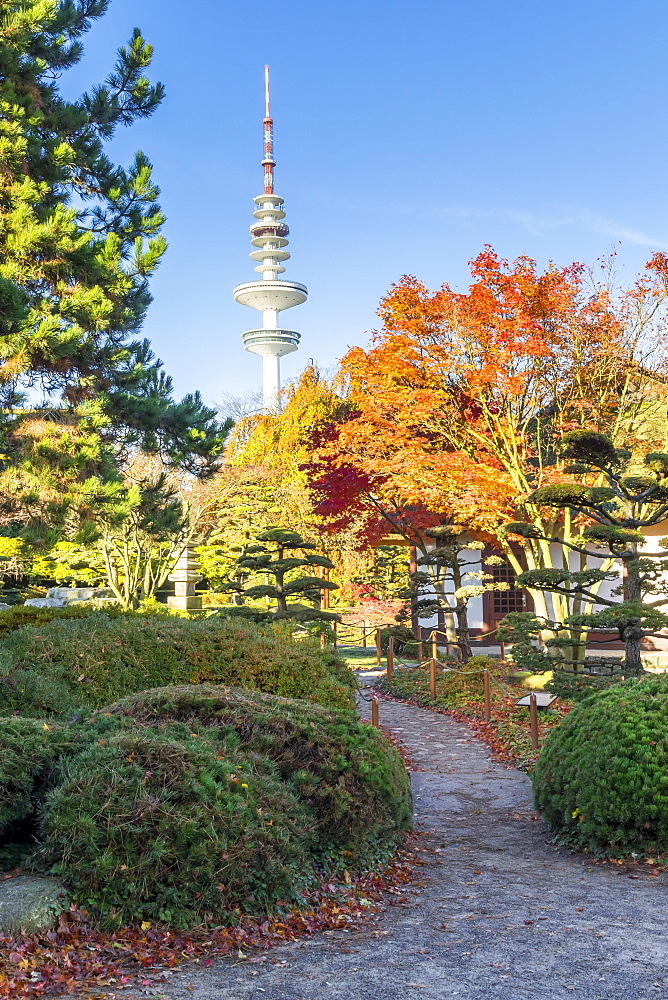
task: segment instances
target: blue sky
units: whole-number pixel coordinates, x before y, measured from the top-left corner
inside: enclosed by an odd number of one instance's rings
[[[590,262],[614,249],[629,280],[656,249],[668,249],[666,52],[668,48],[668,4],[663,0],[503,0],[336,0],[282,0],[273,4],[238,0],[112,0],[110,11],[88,34],[85,59],[62,82],[69,94],[101,79],[136,25],[156,48],[151,77],[165,82],[168,96],[153,118],[119,134],[111,153],[124,163],[138,147],[151,157],[168,221],[165,232],[171,248],[152,284],[154,300],[144,329],[182,394],[199,388],[208,403],[254,391],[260,383],[260,359],[243,351],[240,332],[256,325],[255,313],[231,300],[232,286],[255,277],[248,238],[253,196],[261,192],[261,120],[263,116],[263,64],[271,64],[276,146],[276,191],[285,198],[292,253],[285,276],[308,285],[309,302],[283,315],[283,325],[302,332],[302,348],[284,361],[284,377],[294,377],[311,358],[328,369],[352,344],[366,344],[380,296],[404,273],[414,273],[434,289],[445,281],[463,290],[467,283],[467,262],[488,242],[508,259],[526,253],[540,263]]]

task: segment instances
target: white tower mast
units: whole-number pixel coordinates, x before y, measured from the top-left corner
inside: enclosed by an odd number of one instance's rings
[[[249,330],[242,334],[245,349],[262,357],[263,408],[267,413],[280,409],[280,357],[297,350],[300,338],[299,332],[279,328],[279,312],[302,303],[307,299],[307,289],[303,284],[276,279],[285,269],[281,264],[291,256],[284,248],[288,245],[289,228],[284,221],[283,199],[274,193],[273,123],[270,112],[269,67],[265,65],[265,117],[263,122],[264,136],[264,193],[254,198],[256,209],[253,214],[257,221],[250,228],[252,246],[256,248],[249,256],[259,263],[255,270],[262,275],[262,280],[243,283],[234,288],[233,293],[235,301],[262,312],[262,329]]]

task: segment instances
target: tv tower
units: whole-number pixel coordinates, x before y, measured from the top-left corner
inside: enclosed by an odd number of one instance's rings
[[[261,274],[262,279],[237,285],[233,291],[235,301],[262,312],[262,328],[249,330],[241,334],[245,349],[262,357],[262,378],[263,408],[267,413],[280,409],[280,358],[299,349],[300,333],[279,327],[279,312],[302,303],[307,299],[307,288],[302,284],[276,278],[286,270],[281,264],[291,256],[285,249],[288,244],[289,226],[284,222],[283,199],[274,193],[273,123],[270,110],[269,66],[265,66],[265,117],[263,122],[264,136],[264,193],[254,198],[256,208],[253,214],[256,220],[250,228],[252,246],[256,248],[249,257],[259,263],[255,270]]]

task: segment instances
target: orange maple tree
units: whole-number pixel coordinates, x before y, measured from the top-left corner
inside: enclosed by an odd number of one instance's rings
[[[446,285],[433,294],[413,276],[403,277],[380,303],[381,326],[368,349],[352,348],[341,362],[341,382],[349,399],[349,413],[319,450],[320,461],[360,478],[378,507],[408,513],[419,511],[445,523],[459,523],[476,537],[493,535],[516,572],[553,566],[554,549],[535,540],[521,539],[522,554],[499,529],[509,519],[545,526],[546,513],[527,500],[533,489],[554,481],[573,481],[558,459],[558,442],[563,434],[577,426],[606,431],[618,443],[631,443],[655,433],[656,411],[648,402],[663,396],[663,340],[668,261],[654,258],[647,273],[625,292],[617,292],[607,274],[598,281],[579,263],[562,269],[552,265],[542,272],[525,256],[509,264],[488,247],[471,262],[472,283],[467,291],[459,294]],[[564,620],[566,608],[536,592],[536,612],[546,619]],[[563,522],[557,528],[568,535],[576,526]]]

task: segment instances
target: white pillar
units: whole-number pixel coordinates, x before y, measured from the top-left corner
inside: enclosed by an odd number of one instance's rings
[[[272,354],[262,356],[262,367],[263,409],[267,412],[274,412],[278,407],[279,403],[280,381],[280,358]]]

